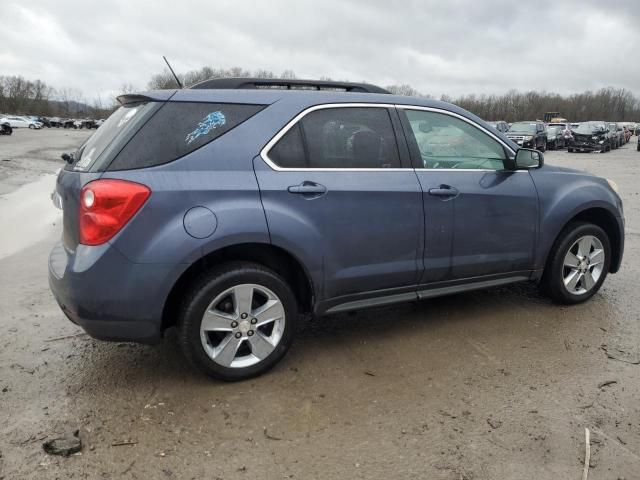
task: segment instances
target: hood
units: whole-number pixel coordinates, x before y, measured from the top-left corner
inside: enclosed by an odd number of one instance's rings
[[[572,174],[577,174],[583,176],[592,178],[596,176],[586,171],[552,165],[545,163],[543,168],[548,172],[554,172]]]

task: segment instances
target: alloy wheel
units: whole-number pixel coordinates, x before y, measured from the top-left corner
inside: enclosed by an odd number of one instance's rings
[[[605,251],[601,241],[596,237],[591,235],[587,235],[577,239],[566,253],[563,264],[563,282],[568,292],[574,295],[582,295],[593,289],[602,275],[605,261]]]
[[[201,322],[200,335],[202,345],[207,355],[219,365],[230,368],[244,368],[257,364],[266,358],[276,349],[282,338],[285,327],[285,312],[283,304],[275,293],[263,286],[255,284],[242,284],[231,287],[220,294],[208,305]]]

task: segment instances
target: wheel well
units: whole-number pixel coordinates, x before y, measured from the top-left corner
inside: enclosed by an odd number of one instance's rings
[[[620,248],[621,242],[620,233],[617,221],[614,216],[607,210],[603,208],[591,208],[581,212],[572,218],[569,223],[577,221],[588,222],[597,225],[605,231],[609,237],[612,251],[612,258],[610,270],[611,274],[617,272],[620,264],[620,257],[621,253]]]
[[[180,302],[193,281],[203,272],[214,266],[231,261],[246,261],[262,265],[281,275],[288,283],[292,289],[299,303],[299,308],[302,313],[311,312],[313,300],[313,287],[310,278],[298,260],[286,251],[273,245],[257,243],[248,243],[226,247],[210,253],[192,264],[181,276],[173,287],[165,303],[162,320],[162,331],[176,324]]]

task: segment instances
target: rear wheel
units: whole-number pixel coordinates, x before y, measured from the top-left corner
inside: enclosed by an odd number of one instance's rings
[[[576,222],[567,226],[559,236],[552,248],[543,276],[541,283],[542,290],[558,303],[569,304],[575,304],[583,302],[592,297],[599,289],[604,281],[609,270],[611,258],[611,249],[608,236],[599,226],[588,223]]]
[[[224,265],[210,271],[194,283],[190,293],[183,304],[179,321],[179,342],[184,353],[190,362],[211,376],[222,380],[231,381],[246,379],[263,373],[275,365],[286,353],[292,343],[298,322],[297,301],[288,284],[276,273],[259,265],[243,262]]]
[[[568,149],[568,153],[573,153],[574,151],[574,149],[570,147]]]

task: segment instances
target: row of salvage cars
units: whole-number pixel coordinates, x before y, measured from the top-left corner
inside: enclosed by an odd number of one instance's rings
[[[15,128],[28,128],[34,130],[38,130],[45,127],[50,128],[82,129],[84,128],[88,129],[97,128],[104,122],[104,119],[95,120],[91,119],[75,119],[55,117],[23,116],[21,115],[0,115],[0,134],[10,135]]]
[[[629,141],[634,131],[640,133],[640,124],[622,124],[614,122],[592,121],[577,123],[562,122],[546,124],[541,121],[523,121],[510,124],[503,121],[487,122],[520,146],[545,152],[547,148],[555,150],[567,148],[570,153],[582,151],[591,152],[606,152],[620,147]]]

